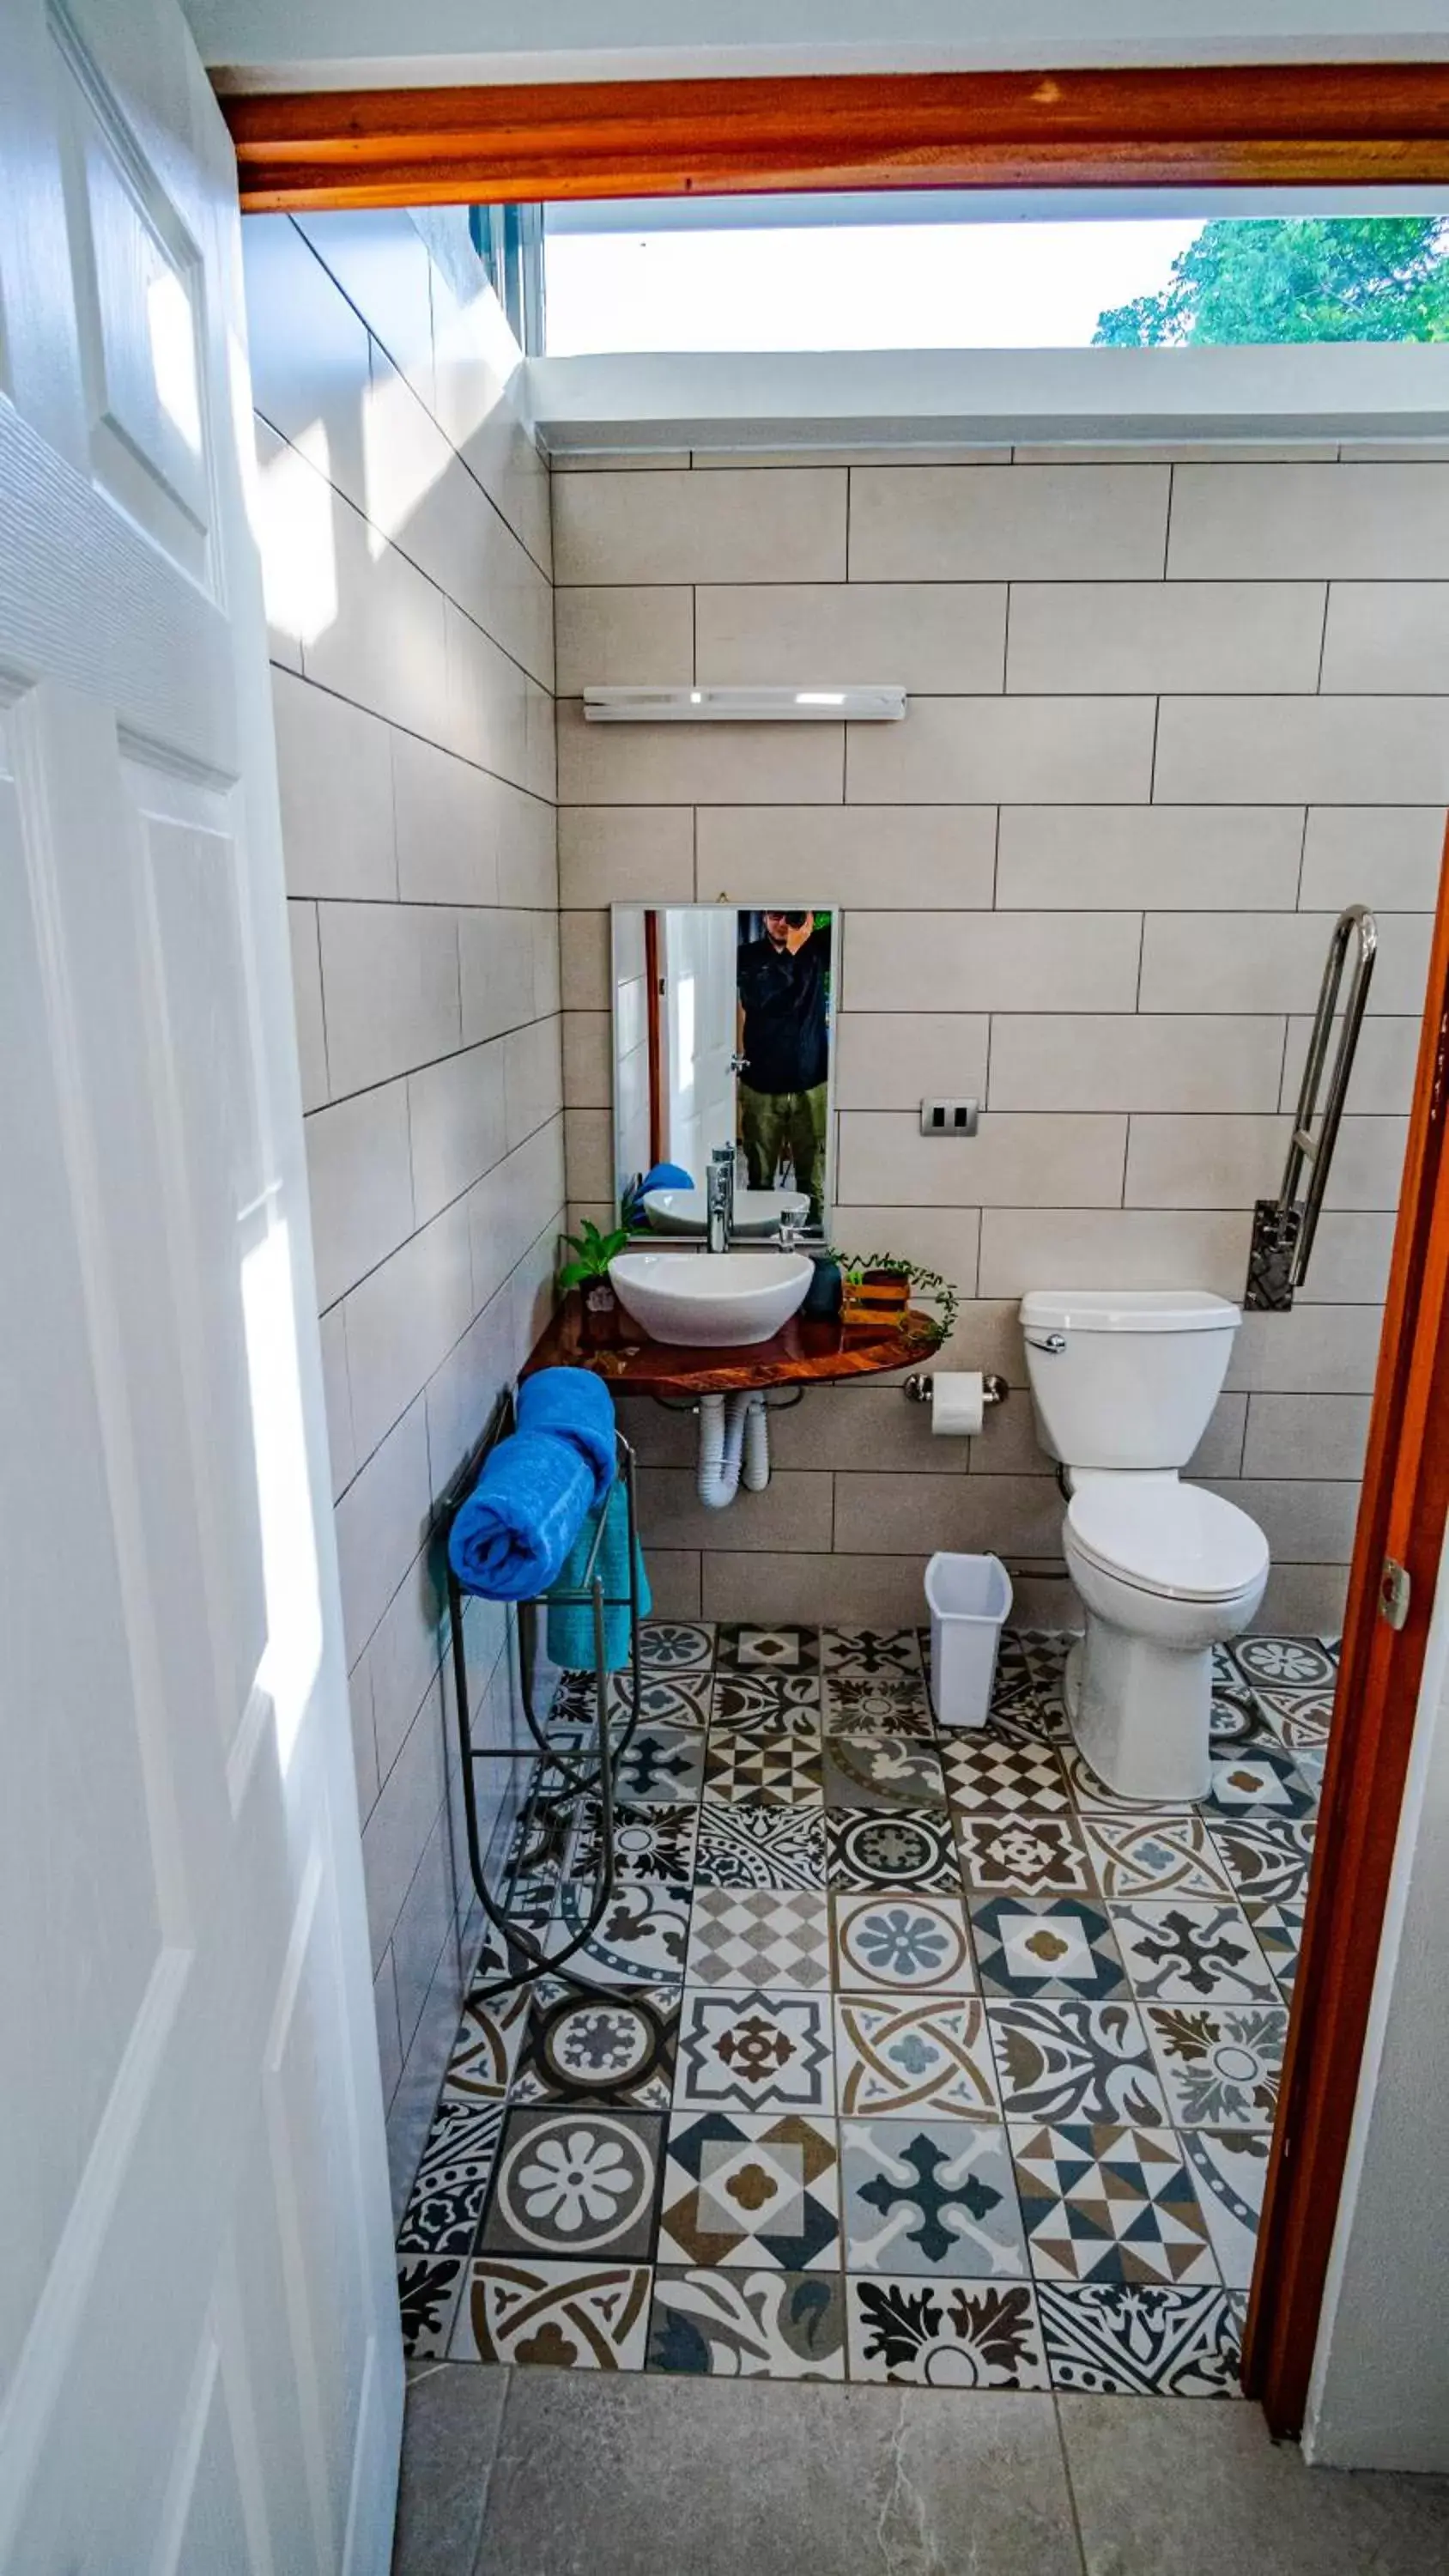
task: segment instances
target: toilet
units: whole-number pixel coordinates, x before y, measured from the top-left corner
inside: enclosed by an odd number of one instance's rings
[[[1068,1718],[1075,1741],[1098,1777],[1121,1798],[1149,1803],[1199,1799],[1208,1789],[1213,1647],[1243,1632],[1261,1604],[1270,1564],[1267,1541],[1252,1517],[1220,1497],[1180,1479],[1179,1470],[1194,1453],[1224,1382],[1241,1312],[1230,1302],[1205,1291],[1042,1291],[1031,1291],[1020,1305],[1028,1372],[1042,1444],[1060,1462],[1069,1499],[1064,1524],[1065,1561],[1086,1609],[1085,1635],[1069,1656],[1065,1682]]]

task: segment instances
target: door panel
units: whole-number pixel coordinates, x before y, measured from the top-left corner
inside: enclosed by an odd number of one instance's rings
[[[317,1342],[261,596],[236,427],[247,422],[233,172],[224,132],[173,0],[11,1],[0,36],[0,415],[0,1311],[0,1931],[8,1966],[0,1987],[0,2194],[11,2221],[0,2279],[0,2565],[38,2576],[386,2569],[403,2383]]]

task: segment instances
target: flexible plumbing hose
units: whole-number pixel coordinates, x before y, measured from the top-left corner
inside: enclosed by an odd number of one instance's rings
[[[698,1495],[702,1503],[710,1509],[723,1509],[734,1501],[742,1478],[748,1490],[760,1491],[768,1484],[770,1475],[766,1410],[762,1394],[743,1392],[730,1395],[710,1394],[700,1397],[699,1422]]]

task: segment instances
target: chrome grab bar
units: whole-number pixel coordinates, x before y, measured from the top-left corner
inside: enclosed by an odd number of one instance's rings
[[[1259,1200],[1255,1212],[1245,1305],[1254,1309],[1287,1310],[1306,1277],[1364,1014],[1379,939],[1374,915],[1364,904],[1353,904],[1342,912],[1332,932],[1305,1062],[1280,1192],[1276,1200]],[[1356,941],[1356,954],[1317,1135],[1313,1130],[1350,945]],[[1309,1175],[1306,1196],[1300,1197],[1305,1169]]]

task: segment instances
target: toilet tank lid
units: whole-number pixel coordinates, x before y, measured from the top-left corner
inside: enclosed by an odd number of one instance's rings
[[[1198,1290],[1049,1290],[1030,1291],[1022,1300],[1019,1317],[1024,1328],[1127,1333],[1160,1333],[1235,1329],[1242,1319],[1238,1306],[1210,1292]]]

